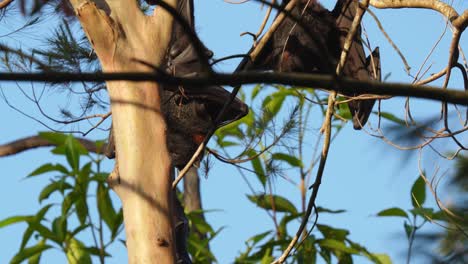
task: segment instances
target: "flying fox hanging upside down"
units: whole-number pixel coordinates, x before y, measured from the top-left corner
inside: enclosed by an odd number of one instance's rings
[[[248,106],[236,98],[222,117],[219,123],[215,125],[215,120],[219,112],[231,94],[220,86],[172,86],[163,84],[160,89],[161,99],[161,109],[164,115],[168,130],[166,143],[174,166],[180,169],[186,165],[208,132],[213,128],[218,128],[242,118],[248,113]],[[203,72],[208,63],[198,56],[190,38],[180,23],[174,22],[171,40],[166,57],[164,71],[168,74],[180,77],[190,77],[195,76]],[[194,30],[193,0],[178,0],[177,12]],[[115,158],[115,147],[111,129],[106,155],[110,158]],[[206,58],[210,58],[213,54],[203,46]]]
[[[300,18],[301,23],[297,23],[290,17],[285,18],[274,33],[256,59],[252,61],[248,58],[244,59],[236,71],[255,70],[271,70],[283,72],[293,72],[334,74],[347,35],[355,15],[358,4],[357,0],[338,0],[333,11],[329,11],[315,0],[300,0],[291,12],[294,17]],[[363,81],[376,80],[380,81],[380,58],[378,48],[366,59],[361,39],[361,27],[359,26],[348,55],[343,71],[344,76]],[[355,100],[348,103],[353,119],[354,129],[361,129],[367,121],[372,110],[375,100]],[[351,91],[344,95],[353,97],[360,95]],[[281,6],[285,7],[289,1],[283,1]]]

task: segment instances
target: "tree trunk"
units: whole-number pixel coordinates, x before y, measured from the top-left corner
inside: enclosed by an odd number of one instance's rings
[[[129,263],[175,263],[175,242],[172,219],[172,201],[171,180],[169,175],[171,164],[166,145],[166,126],[160,110],[159,84],[151,82],[108,81],[107,86],[111,101],[118,168],[110,179],[111,185],[122,201],[127,240]],[[146,65],[160,66],[169,43],[173,19],[170,14],[161,8],[156,8],[152,17],[143,14],[135,0],[101,1],[71,0],[77,16],[100,61],[104,72],[150,72],[154,69]],[[177,0],[165,1],[173,7],[177,5]]]

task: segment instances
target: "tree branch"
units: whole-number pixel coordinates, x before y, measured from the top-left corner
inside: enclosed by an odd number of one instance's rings
[[[51,142],[46,139],[39,136],[31,136],[23,138],[1,145],[0,146],[0,157],[3,157],[13,155],[29,150],[41,147],[47,147],[54,146],[58,145],[52,142]],[[102,154],[105,148],[104,144],[99,150],[96,146],[95,142],[84,138],[77,138],[78,141],[90,152],[98,154]]]
[[[214,85],[227,85],[236,86],[244,84],[254,84],[261,83],[291,85],[294,86],[318,88],[330,91],[335,91],[340,93],[352,90],[359,94],[366,94],[385,95],[421,98],[434,100],[463,105],[468,105],[468,92],[458,91],[463,89],[454,89],[442,90],[441,88],[433,86],[418,86],[409,84],[395,83],[386,83],[359,81],[344,77],[334,77],[330,75],[326,75],[299,73],[244,72],[231,74],[217,73],[209,76],[191,77],[176,77],[154,73],[132,73],[128,72],[116,73],[49,73],[0,73],[0,80],[7,81],[27,81],[50,82],[69,82],[117,80],[127,80],[141,82],[152,80],[161,83],[173,85],[203,86]]]

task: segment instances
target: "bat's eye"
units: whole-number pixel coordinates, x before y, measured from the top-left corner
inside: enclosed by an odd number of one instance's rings
[[[204,103],[198,102],[193,106],[195,106],[194,108],[197,115],[199,117],[204,120],[209,120],[211,118]]]

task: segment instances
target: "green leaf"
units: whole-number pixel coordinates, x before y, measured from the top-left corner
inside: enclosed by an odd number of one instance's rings
[[[111,255],[105,251],[105,250],[101,252],[101,249],[96,247],[88,247],[84,249],[92,255],[100,256],[102,255],[106,257],[111,257]]]
[[[217,143],[220,147],[224,148],[232,146],[235,146],[240,145],[238,143],[230,141],[218,141]]]
[[[406,235],[408,239],[410,238],[412,233],[414,229],[414,227],[410,225],[405,221],[404,223],[404,227]]]
[[[196,215],[191,215],[190,214],[189,219],[192,225],[192,226],[196,227],[193,229],[195,229],[202,233],[206,234],[210,234],[214,233],[214,231],[210,224],[207,222],[202,218]]]
[[[326,225],[317,224],[317,227],[322,234],[323,234],[324,238],[331,239],[339,241],[344,241],[349,234],[349,231],[344,229],[334,228],[330,226]]]
[[[85,224],[87,225],[82,225],[73,230],[70,234],[71,237],[73,237],[82,231],[89,227],[91,227],[91,225],[89,224]]]
[[[74,191],[70,192],[65,196],[65,197],[62,202],[62,216],[64,216],[66,217],[69,211],[72,206],[77,200],[79,198],[78,194]]]
[[[333,210],[326,208],[318,206],[316,209],[317,212],[319,213],[323,213],[338,214],[346,212],[346,210],[342,209],[337,210]]]
[[[115,238],[118,234],[119,229],[123,223],[123,212],[121,207],[118,213],[117,212],[115,219],[114,217],[113,227],[111,231],[111,240],[114,240]]]
[[[62,165],[58,164],[54,164],[48,163],[41,166],[29,174],[27,177],[30,177],[35,176],[49,172],[56,171],[60,172],[66,175],[69,174],[68,170]]]
[[[17,223],[21,222],[25,222],[31,220],[31,217],[29,216],[12,216],[0,221],[0,228],[1,228]]]
[[[291,221],[298,218],[303,216],[303,213],[300,213],[296,214],[288,214],[286,215],[282,218],[278,227],[279,238],[281,239],[285,239],[287,234],[287,224]]]
[[[415,208],[409,211],[414,215],[418,215],[425,219],[431,220],[432,218],[433,220],[433,215],[434,209],[432,208],[428,208],[418,207],[420,208]]]
[[[414,208],[422,207],[425,201],[426,197],[426,187],[424,179],[422,177],[418,177],[416,181],[414,183],[411,190],[411,200]]]
[[[79,143],[70,135],[66,138],[65,145],[65,152],[67,160],[69,164],[75,172],[79,170],[79,166],[80,154],[77,146]]]
[[[86,219],[88,216],[88,208],[87,204],[86,195],[80,195],[76,201],[75,206],[77,215],[81,225],[85,224],[86,220]]]
[[[22,243],[21,241],[20,250],[21,252],[26,246],[29,241],[29,240],[34,232],[34,230],[30,227],[28,225],[28,227],[23,234]]]
[[[257,84],[252,90],[251,94],[251,98],[252,100],[256,98],[256,97],[259,93],[263,87],[263,85],[259,84]]]
[[[392,264],[392,260],[391,260],[390,256],[389,256],[386,254],[378,254],[374,253],[372,254],[371,254],[373,258],[376,258],[379,262],[379,264]]]
[[[69,241],[66,251],[67,259],[69,264],[92,264],[91,258],[90,254],[86,251],[86,248],[82,242],[74,238],[70,238]]]
[[[267,231],[262,233],[261,233],[254,236],[248,239],[247,242],[252,241],[253,245],[255,245],[260,241],[266,237],[273,232],[271,231]]]
[[[96,190],[97,199],[96,197],[97,202],[97,206],[100,217],[102,218],[110,230],[114,229],[115,220],[116,216],[116,212],[114,208],[109,194],[109,190],[106,188],[104,184],[98,182],[97,187],[97,192]]]
[[[52,204],[48,204],[50,205],[47,205],[41,208],[38,213],[34,216],[35,220],[35,221],[39,221],[43,220],[45,215],[52,206]]]
[[[52,132],[39,132],[38,134],[41,138],[45,139],[51,143],[52,143],[55,145],[63,145],[65,142],[68,136],[62,133]]]
[[[406,124],[404,120],[401,119],[390,113],[386,112],[380,112],[380,116],[383,118],[393,122],[401,125],[405,125]],[[379,113],[374,111],[374,112],[372,113],[377,114]]]
[[[40,263],[40,259],[42,254],[42,252],[39,252],[34,255],[30,257],[29,256],[28,263],[29,264],[38,264]],[[40,241],[37,245],[46,245],[46,241],[44,239]]]
[[[347,103],[340,103],[338,106],[338,115],[343,118],[347,120],[351,120],[352,118],[352,116],[349,108]]]
[[[264,117],[266,122],[267,121],[268,121],[274,117],[275,117],[281,108],[286,97],[286,94],[280,91],[277,92],[272,94],[266,97],[262,104],[262,107],[265,112]]]
[[[31,221],[30,226],[33,230],[38,232],[40,235],[41,236],[46,239],[49,239],[57,243],[61,243],[62,242],[56,234],[45,226],[38,222],[32,222]]]
[[[28,248],[26,248],[19,252],[14,256],[10,262],[10,264],[18,264],[27,259],[43,252],[51,247],[52,246],[40,243],[36,245]]]
[[[295,157],[284,153],[275,153],[272,155],[272,159],[285,161],[286,162],[290,165],[294,167],[301,167],[303,166],[302,161]]]
[[[257,177],[262,184],[264,186],[265,186],[267,178],[266,179],[266,174],[261,162],[258,156],[251,160],[251,163]],[[249,157],[253,157],[257,155],[257,153],[255,150],[251,149],[247,151],[247,153]]]
[[[93,180],[104,183],[107,179],[109,175],[109,173],[95,173],[93,177],[89,180]]]
[[[350,254],[359,254],[359,251],[355,249],[349,247],[348,248],[344,242],[333,239],[321,239],[323,240],[318,240],[318,244],[322,247],[327,248],[332,250],[336,250],[342,252],[344,252]]]
[[[393,216],[402,217],[408,218],[408,214],[403,210],[400,208],[396,207],[392,207],[381,211],[376,215],[379,216],[385,217],[389,216]]]
[[[447,221],[448,219],[446,213],[442,211],[437,211],[432,214],[432,219],[434,220]]]
[[[44,199],[47,199],[52,193],[56,191],[60,191],[62,194],[65,189],[71,189],[72,187],[71,185],[63,181],[55,181],[44,187],[40,193],[38,199],[40,204]]]
[[[64,241],[67,231],[67,218],[66,218],[62,216],[55,218],[53,222],[52,223],[52,230],[56,236],[59,241]]]
[[[297,214],[297,210],[294,205],[290,201],[285,198],[278,195],[269,195],[262,194],[258,195],[247,195],[248,199],[259,206],[259,207],[270,210],[273,210],[273,206],[277,212],[288,212],[292,214]]]

